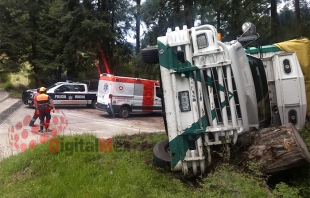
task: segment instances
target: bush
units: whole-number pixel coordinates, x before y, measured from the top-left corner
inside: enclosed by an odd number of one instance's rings
[[[5,91],[10,91],[14,89],[14,88],[13,84],[9,81],[5,83],[2,85],[2,86]]]
[[[278,184],[277,183],[275,190],[274,189],[273,194],[283,198],[302,198],[297,194],[299,194],[299,190],[297,188],[291,187],[286,184],[282,182]]]
[[[0,83],[5,83],[10,82],[10,75],[7,73],[1,73],[0,76]]]

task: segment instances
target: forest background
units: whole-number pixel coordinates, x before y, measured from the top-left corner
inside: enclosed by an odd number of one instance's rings
[[[0,0],[0,81],[4,83],[9,80],[9,77],[15,74],[13,81],[18,81],[26,77],[30,86],[37,87],[59,81],[68,80],[78,81],[80,80],[98,78],[100,73],[110,73],[116,75],[154,79],[159,79],[159,65],[150,66],[141,62],[140,50],[148,45],[156,45],[156,37],[165,35],[168,27],[172,28],[185,25],[191,27],[203,24],[213,24],[222,35],[224,42],[235,38],[242,33],[241,27],[244,22],[249,21],[255,24],[257,31],[262,37],[252,45],[267,45],[287,40],[304,37],[310,38],[310,0],[219,0],[215,1],[209,0],[142,0],[84,0]],[[132,37],[137,42],[133,43],[128,42],[128,37]]]

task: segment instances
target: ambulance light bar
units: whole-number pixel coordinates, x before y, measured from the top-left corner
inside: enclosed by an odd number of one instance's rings
[[[105,73],[101,73],[103,74],[100,74],[100,76],[104,76],[111,77],[115,75]]]

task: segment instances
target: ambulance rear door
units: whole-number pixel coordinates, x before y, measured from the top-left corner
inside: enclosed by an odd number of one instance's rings
[[[112,87],[112,81],[104,80],[99,80],[98,93],[97,98],[97,102],[105,105],[109,105],[107,104],[111,102],[110,101],[109,95],[113,93],[111,93]]]

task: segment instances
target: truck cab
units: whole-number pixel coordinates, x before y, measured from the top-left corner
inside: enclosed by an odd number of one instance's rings
[[[203,174],[207,166],[211,165],[211,153],[214,146],[222,146],[226,152],[226,157],[229,158],[230,145],[234,144],[240,134],[266,127],[284,124],[291,121],[288,117],[292,115],[299,118],[295,125],[299,129],[305,122],[305,108],[306,104],[304,78],[297,59],[293,52],[285,55],[275,55],[266,61],[245,52],[244,46],[259,38],[254,25],[248,22],[243,25],[244,33],[235,40],[225,43],[220,40],[216,29],[211,25],[204,25],[188,29],[185,25],[181,30],[178,26],[174,30],[168,28],[166,35],[157,38],[156,54],[153,48],[148,48],[142,51],[142,58],[145,63],[155,63],[154,58],[148,60],[151,54],[158,56],[163,94],[164,118],[168,141],[158,143],[153,150],[155,164],[169,163],[172,171],[182,171],[185,176]],[[288,64],[291,69],[290,75],[285,73]],[[293,85],[295,89],[294,96],[289,95]]]

